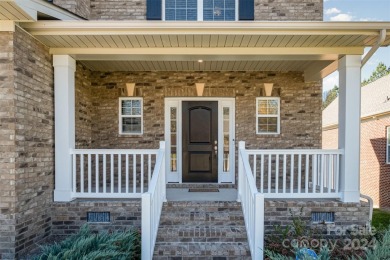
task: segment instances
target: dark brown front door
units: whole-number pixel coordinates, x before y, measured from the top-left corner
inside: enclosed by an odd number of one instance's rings
[[[190,101],[182,103],[183,141],[183,167],[182,178],[183,182],[218,182],[217,163],[217,159],[218,157],[215,148],[217,146],[218,134],[218,102],[214,101]]]

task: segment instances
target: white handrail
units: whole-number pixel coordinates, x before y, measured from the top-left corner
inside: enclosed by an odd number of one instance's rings
[[[148,192],[142,194],[142,208],[141,217],[142,221],[141,225],[142,233],[141,237],[142,249],[142,260],[151,260],[153,256],[153,253],[156,240],[163,203],[166,199],[165,165],[165,143],[160,141],[160,148],[158,153],[155,167],[148,191]]]
[[[157,154],[159,150],[155,149],[143,149],[139,150],[135,149],[71,149],[70,154],[72,158],[72,196],[75,198],[141,198],[142,193],[150,184],[150,179],[152,175],[153,164],[157,161]]]
[[[245,150],[248,158],[256,185],[259,191],[264,194],[266,198],[342,198],[339,190],[340,168],[340,162],[344,152],[343,150],[330,150],[308,149],[286,150],[271,150]]]
[[[241,201],[248,239],[249,244],[252,257],[252,259],[263,259],[264,245],[264,195],[258,192],[248,160],[248,155],[245,150],[245,143],[240,141],[239,146],[239,185],[238,190],[239,200]]]
[[[286,154],[332,154],[337,154],[341,155],[345,152],[344,151],[343,149],[323,149],[325,150],[319,149],[276,149],[256,150],[248,150],[250,149],[246,150],[248,154],[254,154],[258,155],[265,154],[277,154],[281,155]]]

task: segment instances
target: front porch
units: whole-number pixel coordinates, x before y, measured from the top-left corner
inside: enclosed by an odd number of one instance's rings
[[[266,219],[265,206],[279,200],[293,200],[294,205],[301,201],[312,200],[319,205],[334,204],[334,209],[360,206],[359,170],[360,67],[364,46],[373,46],[380,37],[377,24],[370,24],[364,31],[355,24],[278,24],[276,29],[272,23],[252,23],[245,28],[240,24],[189,24],[184,25],[128,23],[102,24],[98,22],[70,24],[63,27],[66,22],[37,22],[24,28],[51,48],[55,75],[55,151],[56,169],[54,197],[55,203],[77,203],[84,199],[126,201],[135,200],[137,212],[141,207],[141,218],[143,259],[152,259],[160,223],[160,218],[167,200],[167,185],[194,185],[199,179],[187,178],[188,170],[198,173],[209,173],[214,175],[200,180],[230,186],[238,190],[233,199],[242,209],[249,248],[253,258],[261,259]],[[321,79],[337,69],[340,75],[339,146],[337,150],[321,150]],[[199,128],[193,142],[187,140],[193,129],[191,123]],[[190,112],[192,108],[203,109],[192,122]],[[361,224],[363,218],[350,217],[347,212],[343,212],[348,220]],[[273,83],[274,91],[265,95],[265,83]],[[203,94],[196,93],[196,83],[205,83]],[[190,146],[200,142],[204,146],[201,151]],[[202,136],[202,129],[210,130],[210,136]]]

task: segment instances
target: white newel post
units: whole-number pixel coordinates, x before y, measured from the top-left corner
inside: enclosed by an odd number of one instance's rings
[[[242,185],[244,173],[244,169],[242,157],[241,153],[241,149],[245,149],[245,142],[243,141],[239,141],[238,152],[238,180],[237,187],[238,191],[237,196],[238,194],[237,201],[240,202],[241,202],[242,190]]]
[[[53,55],[54,77],[55,103],[55,180],[54,201],[72,201],[72,162],[70,153],[70,149],[75,149],[75,77],[76,63],[74,59],[68,55]]]
[[[340,190],[342,194],[342,200],[345,202],[359,202],[360,198],[360,129],[361,97],[361,55],[347,55],[340,59],[338,68],[339,74],[339,142],[339,149],[344,149],[344,154],[341,158],[340,167]]]

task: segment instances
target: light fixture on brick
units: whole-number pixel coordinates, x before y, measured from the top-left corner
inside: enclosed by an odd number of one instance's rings
[[[135,83],[126,83],[126,88],[127,96],[131,97],[134,96],[135,90],[134,92],[135,88]]]
[[[196,87],[197,96],[203,96],[204,89],[205,83],[195,83]]]

